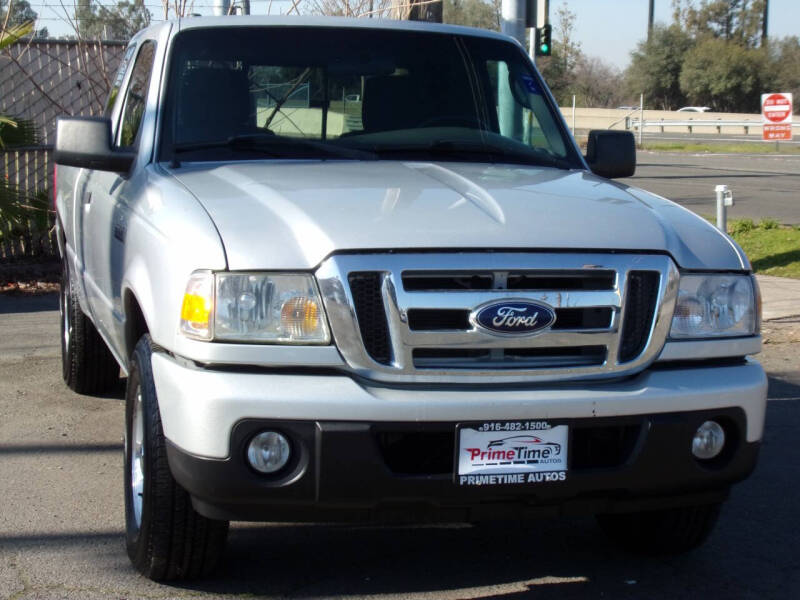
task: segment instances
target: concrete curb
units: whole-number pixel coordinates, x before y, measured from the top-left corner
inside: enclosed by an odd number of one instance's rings
[[[791,317],[800,316],[800,279],[796,279],[763,275],[757,275],[756,278],[760,288],[763,302],[762,309],[763,320],[767,321]]]

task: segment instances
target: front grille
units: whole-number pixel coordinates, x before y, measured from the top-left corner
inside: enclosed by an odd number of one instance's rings
[[[357,316],[360,333],[366,350],[372,359],[381,364],[389,364],[391,360],[391,354],[388,327],[381,291],[380,272],[361,272],[359,273],[351,273],[348,278]]]
[[[333,255],[316,272],[336,346],[351,370],[364,377],[384,382],[443,383],[484,383],[569,380],[573,379],[615,377],[636,372],[655,360],[666,339],[679,273],[669,257],[662,255],[547,253],[394,253]],[[477,308],[500,302],[530,301],[552,307],[557,318],[551,327],[530,335],[499,335],[472,322],[469,317]]]
[[[538,271],[515,271],[495,273],[465,272],[444,273],[428,272],[404,272],[402,278],[403,286],[406,291],[448,291],[501,289],[534,291],[539,290],[608,290],[614,288],[616,274],[612,271],[561,271],[557,273]]]
[[[637,357],[644,349],[651,327],[655,311],[659,281],[659,273],[651,271],[631,271],[628,277],[628,288],[626,304],[626,311],[622,331],[622,338],[619,355],[620,362],[628,362]]]
[[[408,311],[408,318],[409,328],[414,331],[458,330],[464,331],[470,328],[469,317],[470,311],[466,310],[412,309]]]
[[[413,351],[414,367],[421,369],[523,369],[560,368],[581,366],[602,365],[606,358],[606,346],[582,346],[565,348],[558,347],[550,348],[514,348],[468,349],[435,348],[417,349]]]
[[[431,475],[452,473],[454,468],[455,440],[455,435],[452,428],[440,431],[379,431],[375,433],[378,446],[385,464],[394,474],[413,475]]]
[[[492,274],[486,273],[449,274],[445,273],[412,273],[403,273],[402,280],[404,289],[408,291],[442,291],[465,290],[485,290],[492,289],[494,279]]]
[[[384,463],[391,472],[398,475],[425,476],[452,474],[455,468],[455,452],[456,434],[452,425],[435,424],[423,430],[410,426],[394,429],[384,429],[377,425],[373,431],[374,438]],[[596,469],[618,468],[626,463],[634,451],[642,432],[642,424],[590,426],[576,424],[570,430],[569,470],[573,472]]]
[[[641,433],[641,425],[625,425],[623,426],[583,427],[576,427],[571,431],[572,441],[569,460],[571,470],[575,470],[618,467],[625,463],[632,453]]]

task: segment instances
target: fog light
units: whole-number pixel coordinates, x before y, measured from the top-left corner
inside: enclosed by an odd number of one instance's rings
[[[269,474],[277,472],[286,465],[290,457],[290,447],[287,438],[283,435],[274,431],[264,431],[253,437],[248,446],[247,453],[247,457],[250,464],[253,468],[262,473]]]
[[[692,452],[695,457],[699,459],[706,460],[716,457],[722,450],[725,443],[725,434],[723,429],[716,421],[706,421],[699,427],[694,436],[692,443]]]

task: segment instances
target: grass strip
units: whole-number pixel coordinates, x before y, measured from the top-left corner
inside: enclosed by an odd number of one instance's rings
[[[777,221],[770,219],[764,219],[757,224],[751,218],[728,221],[728,232],[743,249],[748,256],[756,273],[783,277],[800,278],[800,226],[781,226]]]
[[[761,154],[765,155],[776,154],[784,155],[788,154],[800,155],[800,145],[780,144],[776,147],[775,142],[744,142],[738,143],[710,142],[650,141],[643,144],[643,150],[664,151],[664,152],[705,153],[736,154]]]

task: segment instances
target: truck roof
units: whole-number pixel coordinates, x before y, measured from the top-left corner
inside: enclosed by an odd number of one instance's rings
[[[165,27],[174,26],[174,32],[192,29],[239,27],[278,27],[282,26],[346,28],[361,29],[381,29],[399,31],[425,31],[501,39],[517,43],[513,38],[497,32],[469,27],[415,21],[342,17],[294,15],[257,16],[250,15],[246,16],[210,16],[188,17],[161,22],[145,29],[148,34],[155,35]]]

